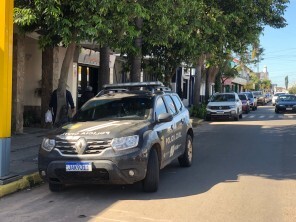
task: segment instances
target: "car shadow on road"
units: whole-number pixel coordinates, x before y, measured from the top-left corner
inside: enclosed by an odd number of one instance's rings
[[[141,182],[133,185],[117,186],[86,185],[78,186],[70,186],[64,191],[60,193],[45,193],[38,197],[29,199],[24,205],[18,207],[16,214],[23,218],[29,214],[30,209],[34,209],[41,205],[45,207],[43,216],[30,214],[27,221],[37,221],[42,218],[43,221],[55,221],[63,215],[61,221],[69,221],[75,218],[81,221],[87,221],[99,215],[111,206],[121,201],[136,200],[144,201],[155,200],[179,198],[202,194],[209,191],[215,186],[222,183],[240,183],[241,176],[253,176],[273,180],[296,180],[296,151],[295,147],[296,139],[296,125],[286,126],[276,126],[268,128],[261,125],[237,125],[221,124],[212,126],[206,122],[195,133],[193,166],[186,168],[181,168],[176,160],[160,172],[160,186],[158,192],[154,193],[146,193],[142,192]],[[75,208],[65,207],[70,203],[75,203]],[[7,216],[7,213],[0,216]]]

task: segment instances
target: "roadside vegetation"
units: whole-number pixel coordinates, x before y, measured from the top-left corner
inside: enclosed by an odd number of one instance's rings
[[[222,0],[177,0],[173,1],[159,0],[126,1],[118,0],[109,1],[103,0],[86,0],[82,1],[72,0],[63,1],[49,0],[15,0],[14,22],[22,33],[33,32],[40,34],[39,42],[44,54],[51,50],[56,46],[64,46],[67,50],[61,69],[58,90],[58,110],[65,104],[65,93],[68,70],[73,57],[77,54],[81,42],[87,41],[101,46],[100,70],[107,74],[101,76],[99,87],[108,82],[108,61],[110,50],[120,53],[127,58],[130,75],[130,81],[134,82],[140,80],[141,71],[144,66],[144,57],[149,56],[149,61],[145,64],[145,68],[150,68],[159,79],[168,84],[176,69],[182,63],[196,68],[194,105],[199,108],[200,86],[202,81],[206,81],[206,99],[209,94],[209,83],[214,81],[218,74],[222,78],[234,75],[227,65],[235,56],[241,61],[241,65],[249,63],[256,63],[262,50],[260,46],[259,37],[266,25],[275,28],[281,28],[287,26],[283,15],[288,4],[289,0],[248,0],[242,1]],[[46,75],[42,80],[42,89],[48,89],[44,93],[50,94],[50,90],[46,85]],[[42,101],[43,106],[47,105],[49,101]],[[51,60],[42,60],[43,64]],[[41,66],[46,69],[46,63]],[[48,73],[44,69],[42,73]]]

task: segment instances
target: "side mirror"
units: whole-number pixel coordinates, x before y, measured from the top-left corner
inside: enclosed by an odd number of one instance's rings
[[[173,115],[169,113],[163,113],[159,114],[157,118],[157,122],[161,123],[164,122],[169,122],[173,120]]]

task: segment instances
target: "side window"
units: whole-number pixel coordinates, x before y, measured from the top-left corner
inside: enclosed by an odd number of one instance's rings
[[[182,109],[182,104],[180,100],[177,96],[173,95],[175,96],[172,96],[172,98],[176,106],[177,110],[181,111]]]
[[[164,96],[164,98],[168,106],[169,111],[172,115],[176,115],[177,111],[176,107],[171,97],[169,96]]]
[[[167,113],[167,110],[165,106],[164,102],[162,98],[158,98],[156,102],[155,110],[156,116],[156,118],[159,114],[163,113]]]

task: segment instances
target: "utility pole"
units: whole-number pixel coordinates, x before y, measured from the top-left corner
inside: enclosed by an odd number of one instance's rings
[[[13,42],[13,5],[14,1],[10,0],[1,0],[0,3],[0,68],[0,128],[0,184],[4,182],[2,182],[9,174],[10,154],[11,140],[11,117],[12,95],[12,64]]]

